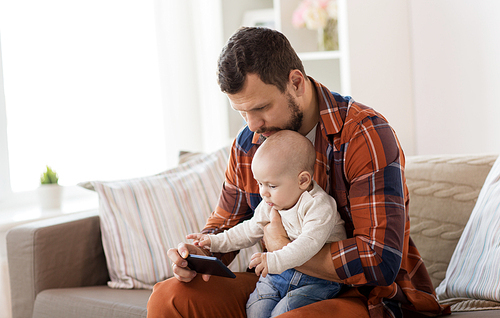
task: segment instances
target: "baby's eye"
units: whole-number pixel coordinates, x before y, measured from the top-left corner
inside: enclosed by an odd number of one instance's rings
[[[269,185],[269,188],[273,189],[277,188],[277,186],[271,185]]]

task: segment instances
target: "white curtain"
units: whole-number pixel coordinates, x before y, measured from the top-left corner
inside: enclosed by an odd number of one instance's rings
[[[206,1],[202,0],[172,1],[156,0],[156,10],[158,25],[158,40],[162,81],[162,92],[166,134],[169,151],[169,156],[177,156],[178,151],[183,150],[209,152],[226,145],[230,142],[227,110],[227,98],[220,92],[216,80],[216,69],[218,56],[223,45],[221,4],[220,0]]]
[[[109,179],[126,178],[159,172],[166,167],[158,61],[155,31],[153,0],[104,0],[69,1],[61,0],[3,0],[0,13],[1,21],[4,79],[7,114],[11,185],[14,191],[33,189],[37,187],[40,175],[46,165],[52,166],[59,174],[61,183],[65,185],[93,179]]]
[[[220,17],[220,0],[209,1],[133,0],[88,0],[79,2],[60,0],[0,0],[0,31],[2,35],[2,44],[11,182],[14,191],[35,189],[45,164],[58,171],[62,185],[97,179],[105,180],[135,177],[159,172],[176,164],[179,150],[210,151],[228,143],[227,99],[217,88],[215,72],[217,57],[223,44]],[[7,153],[1,137],[0,129],[0,145],[2,154]]]
[[[10,175],[8,155],[7,146],[7,128],[5,101],[3,83],[3,69],[2,64],[1,41],[1,36],[0,39],[0,201],[4,198],[11,193],[10,180]]]

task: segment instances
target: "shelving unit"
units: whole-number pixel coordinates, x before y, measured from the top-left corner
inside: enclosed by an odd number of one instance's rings
[[[337,0],[338,6],[338,22],[339,44],[339,50],[335,51],[318,51],[317,36],[317,31],[305,29],[297,29],[293,26],[292,21],[293,13],[302,0],[274,0],[273,5],[275,16],[275,23],[276,29],[284,33],[287,37],[303,62],[307,75],[311,76],[316,80],[327,86],[331,90],[346,95],[350,95],[350,84],[348,56],[347,25],[346,3],[345,0]]]

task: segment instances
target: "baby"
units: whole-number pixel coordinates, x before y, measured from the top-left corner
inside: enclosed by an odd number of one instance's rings
[[[293,269],[303,264],[320,251],[325,243],[339,241],[346,238],[344,223],[337,211],[335,201],[312,179],[316,157],[315,149],[310,141],[299,133],[288,130],[282,130],[268,137],[255,153],[251,166],[254,177],[258,183],[262,201],[257,207],[252,218],[216,235],[191,234],[186,237],[195,240],[195,245],[210,249],[211,252],[220,252],[224,253],[252,246],[262,239],[264,226],[270,222],[270,216],[272,209],[279,213],[288,236],[292,242],[281,249],[273,252],[257,253],[253,255],[249,267],[256,267],[256,275],[261,275],[254,291],[250,296],[246,307],[248,317],[274,317],[287,311],[307,305],[316,301],[335,297],[341,289],[341,284],[309,276]]]

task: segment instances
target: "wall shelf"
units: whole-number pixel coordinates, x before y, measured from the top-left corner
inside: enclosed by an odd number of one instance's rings
[[[302,61],[321,60],[335,59],[339,59],[343,56],[342,55],[340,51],[320,51],[316,52],[308,52],[298,53],[299,56]]]

